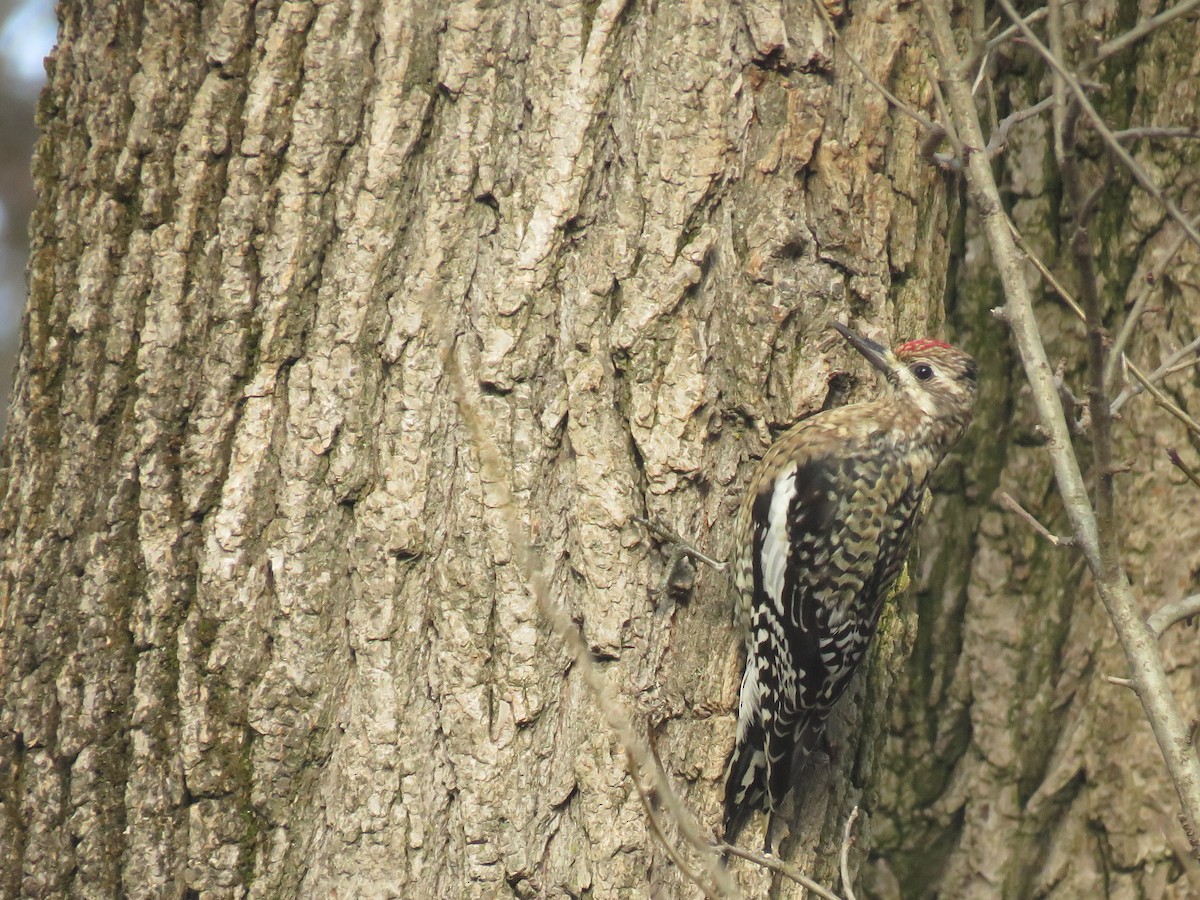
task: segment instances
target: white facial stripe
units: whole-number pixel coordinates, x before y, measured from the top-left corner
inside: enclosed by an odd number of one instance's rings
[[[909,366],[904,366],[897,372],[901,389],[906,396],[910,397],[926,416],[934,417],[939,412],[935,399],[916,377]],[[933,367],[935,372],[935,378],[940,375],[937,367]]]
[[[776,481],[768,516],[768,526],[762,546],[762,566],[764,590],[772,600],[778,614],[783,615],[783,588],[788,559],[787,513],[796,492],[795,476],[796,468],[794,464],[784,471]]]

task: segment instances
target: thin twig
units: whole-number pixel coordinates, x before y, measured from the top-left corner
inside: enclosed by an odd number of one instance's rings
[[[975,79],[971,86],[972,96],[977,95],[980,87],[987,82],[989,56],[987,51],[985,50],[980,59],[977,69]],[[932,84],[937,82],[930,73],[929,77]],[[926,64],[927,73],[930,71]]]
[[[1040,115],[1052,106],[1055,97],[1048,96],[1032,106],[1013,112],[1000,121],[990,137],[987,147],[988,157],[994,157],[1003,150],[1007,143],[1008,137],[1013,127],[1030,118]]]
[[[992,79],[988,77],[985,81],[987,88],[987,107],[992,136],[989,140],[989,146],[992,142],[992,138],[996,136],[995,132],[1002,123],[998,118],[998,107],[996,98],[995,85]],[[1007,142],[1007,134],[1003,140]]]
[[[773,856],[767,856],[749,851],[728,843],[723,842],[715,844],[715,851],[746,860],[784,876],[824,900],[844,900],[842,898],[806,876],[797,869]]]
[[[1076,436],[1085,436],[1090,428],[1090,411],[1087,405],[1081,402],[1067,383],[1065,373],[1065,360],[1055,370],[1055,382],[1068,426],[1072,434]]]
[[[1064,136],[1067,122],[1067,109],[1064,79],[1055,71],[1052,75],[1052,88],[1051,95],[1053,99],[1052,122],[1052,143],[1054,155],[1061,171],[1064,167],[1066,156]],[[1062,32],[1062,12],[1060,0],[1048,0],[1047,8],[1048,12],[1047,35],[1051,51],[1057,58],[1064,59]],[[1028,31],[1028,23],[1023,23],[1019,30]]]
[[[1010,25],[994,37],[987,41],[985,48],[989,52],[1010,40],[1018,33],[1017,25]],[[1049,11],[1046,7],[1042,7],[1031,14],[1023,20],[1026,25],[1032,25],[1046,17]],[[992,27],[998,27],[1000,20],[996,20]]]
[[[727,563],[716,560],[706,555],[689,544],[678,534],[660,523],[652,521],[640,516],[634,515],[630,518],[640,524],[659,539],[676,546],[682,554],[698,561],[703,562],[720,572],[726,571]]]
[[[1152,385],[1171,374],[1195,364],[1196,360],[1189,361],[1187,366],[1179,367],[1178,363],[1192,353],[1200,353],[1200,336],[1166,357],[1159,367],[1144,378]],[[1111,407],[1114,414],[1131,398],[1143,392],[1147,388],[1135,385],[1124,390],[1113,402]]]
[[[894,108],[913,119],[927,132],[942,132],[942,128],[893,94],[867,70],[865,66],[846,50],[841,51],[869,84],[870,84],[884,96]],[[835,42],[835,46],[841,47],[840,42]],[[813,0],[819,4],[821,0]]]
[[[1200,594],[1195,594],[1164,605],[1154,612],[1147,620],[1147,625],[1156,638],[1161,638],[1162,634],[1175,624],[1195,617],[1200,616]]]
[[[842,883],[842,887],[846,900],[857,900],[852,887],[852,880],[849,869],[849,852],[855,842],[853,834],[853,827],[859,815],[859,806],[855,804],[844,826],[840,855],[840,872]]]
[[[673,863],[689,881],[698,886],[707,898],[721,897],[720,893],[714,889],[693,869],[666,834],[658,815],[653,799],[639,777],[637,763],[627,749],[627,766],[653,833]]]
[[[1126,688],[1132,690],[1136,690],[1134,682],[1130,679],[1107,675],[1102,676],[1105,681],[1112,685]]]
[[[1187,127],[1137,127],[1114,132],[1114,137],[1120,142],[1131,142],[1143,139],[1200,139],[1200,130]]]
[[[1074,215],[1067,245],[1074,265],[1079,302],[1085,316],[1086,375],[1092,462],[1092,492],[1088,509],[1095,525],[1098,553],[1093,576],[1113,580],[1123,577],[1119,546],[1119,526],[1117,518],[1111,411],[1104,383],[1106,334],[1089,222],[1100,187],[1107,180],[1112,168],[1111,156],[1107,161],[1107,173],[1090,193],[1085,188],[1078,149],[1080,102],[1066,103],[1065,90],[1070,74],[1061,65],[1055,72],[1056,91],[1063,99],[1057,110],[1056,152],[1066,208]],[[1061,0],[1049,0],[1051,6],[1049,38],[1052,55],[1060,61],[1064,59]],[[1079,85],[1071,85],[1073,94]]]
[[[1200,423],[1170,400],[1132,361],[1127,359],[1126,364],[1129,370],[1141,384],[1145,390],[1149,392],[1159,406],[1163,408],[1189,428],[1194,433],[1200,436]]]
[[[948,113],[938,80],[934,77],[932,69],[928,63],[923,63],[929,81],[933,91],[935,104],[942,121],[946,122],[950,121]],[[964,157],[966,150],[954,129],[943,126],[942,131],[951,144],[954,150],[954,158],[960,162]]]
[[[1034,49],[1061,78],[1074,96],[1080,108],[1112,152],[1141,187],[1163,207],[1166,211],[1185,231],[1196,246],[1200,248],[1200,234],[1171,199],[1167,197],[1116,138],[1091,103],[1078,78],[1066,68],[1062,61],[1045,46],[1021,19],[1009,0],[998,0],[999,4],[1022,32],[1029,46]],[[1200,4],[1200,0],[1186,0],[1189,5]]]
[[[1092,218],[1113,177],[1115,169],[1115,162],[1109,154],[1106,159],[1105,171],[1102,177],[1097,180],[1091,191],[1080,205],[1076,219],[1084,227]],[[1074,155],[1074,159],[1078,160],[1078,156]]]
[[[1183,461],[1178,452],[1175,448],[1169,448],[1167,451],[1168,456],[1173,465],[1180,469],[1189,480],[1198,488],[1200,488],[1200,475]]]
[[[662,762],[653,730],[648,724],[647,729],[647,744],[655,769],[656,794],[671,817],[677,824],[693,821],[692,812],[683,804],[675,790]],[[700,841],[705,851],[711,851],[716,857],[716,852],[711,841],[704,838],[697,833],[694,837]],[[722,876],[729,876],[722,861],[718,861],[718,865]],[[728,892],[719,878],[717,885],[724,894]],[[741,896],[734,886],[734,896]],[[689,844],[693,841],[689,836]],[[701,858],[707,859],[707,854]],[[727,884],[732,885],[732,879]]]
[[[1161,257],[1144,277],[1137,297],[1111,348],[1105,374],[1105,384],[1109,390],[1114,388],[1118,366],[1123,363],[1123,358],[1126,347],[1154,289],[1158,285],[1165,270],[1186,241],[1187,235],[1181,231],[1167,248]],[[1193,224],[1200,226],[1200,217],[1193,219]]]
[[[1086,322],[1086,317],[1082,308],[1073,296],[1042,261],[1010,219],[1006,217],[1008,227],[1015,241],[1026,257],[1036,268],[1081,322]]]
[[[1164,378],[1173,374],[1193,368],[1197,367],[1200,363],[1200,357],[1179,363],[1169,367],[1163,373]],[[1151,380],[1153,380],[1153,373],[1151,373]]]
[[[1074,536],[1059,537],[1048,530],[1030,513],[1022,507],[1020,503],[1007,492],[1002,491],[999,495],[1000,501],[1023,520],[1040,535],[1055,547],[1066,546],[1072,546],[1075,542]]]
[[[823,21],[834,44],[861,76],[891,104],[923,128],[925,132],[941,134],[946,133],[946,129],[911,107],[882,85],[850,51],[841,46],[841,35],[836,24],[821,0],[812,0],[812,4]]]
[[[1139,23],[1133,28],[1119,36],[1101,45],[1090,63],[1091,68],[1095,68],[1108,59],[1140,41],[1155,30],[1188,13],[1200,6],[1200,0],[1184,0],[1172,8]]]

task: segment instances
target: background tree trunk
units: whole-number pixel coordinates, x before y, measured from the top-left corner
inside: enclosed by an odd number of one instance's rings
[[[993,498],[1008,490],[1056,534],[1069,534],[1021,368],[1006,342],[1006,328],[987,314],[1002,303],[985,242],[968,219],[957,259],[947,331],[980,354],[983,394],[975,425],[943,471],[933,513],[922,533],[915,600],[920,626],[906,678],[900,682],[881,767],[869,893],[903,898],[1185,898],[1200,895],[1200,871],[1177,819],[1179,804],[1136,696],[1104,679],[1128,674],[1125,660],[1079,553],[1052,547]],[[1200,440],[1145,395],[1125,405],[1116,424],[1118,458],[1132,465],[1117,481],[1124,562],[1147,615],[1162,603],[1196,592],[1200,571],[1200,521],[1194,513],[1197,491],[1169,461],[1165,449],[1174,446],[1195,467]],[[1120,168],[1109,170],[1101,141],[1084,126],[1087,188],[1105,185],[1091,230],[1108,324],[1114,335],[1153,268],[1181,232]],[[1195,127],[1200,65],[1200,24],[1193,18],[1173,23],[1089,75],[1105,87],[1092,98],[1113,130],[1149,125]],[[1036,253],[1078,297],[1078,282],[1071,269],[1070,226],[1052,148],[1051,117],[1046,115],[1016,128],[998,164],[1015,222]],[[1159,284],[1129,352],[1145,370],[1200,334],[1200,251],[1185,243]],[[1063,4],[1066,61],[1073,69],[1095,52],[1097,34],[1111,39],[1172,4]],[[1139,141],[1128,146],[1189,217],[1197,215],[1200,157],[1195,141]],[[1040,281],[1039,317],[1052,361],[1063,360],[1069,384],[1086,404],[1084,327],[1051,288]],[[998,116],[1029,107],[1052,91],[1045,67],[1029,49],[1009,46],[993,60]],[[1194,628],[1178,626],[1161,641],[1185,715],[1197,716],[1199,649]],[[1195,369],[1167,380],[1165,393],[1194,416],[1200,405]],[[1086,465],[1088,441],[1076,445]]]
[[[41,111],[29,307],[3,464],[0,672],[0,886],[26,896],[688,896],[692,893],[650,834],[615,740],[539,614],[509,544],[506,517],[520,517],[559,600],[579,624],[614,690],[654,732],[668,768],[705,823],[715,824],[740,663],[723,576],[701,571],[691,595],[652,596],[665,560],[629,517],[650,514],[724,556],[742,486],[773,433],[823,405],[875,390],[862,364],[826,330],[829,318],[849,319],[880,340],[940,331],[942,299],[958,206],[951,181],[919,159],[920,132],[851,69],[808,3],[321,4],[227,2],[222,5],[68,4]],[[980,270],[965,266],[949,336],[983,358],[985,401],[971,446],[942,476],[914,595],[886,618],[871,668],[831,727],[831,761],[811,767],[797,797],[799,832],[783,852],[830,883],[843,820],[855,801],[869,809],[876,890],[991,896],[1057,883],[1058,896],[1144,896],[1184,865],[1171,849],[1173,804],[1135,702],[1097,679],[1116,664],[1110,633],[1069,552],[1051,552],[989,500],[996,484],[1019,484],[1032,502],[1051,495],[1043,458],[1020,431],[1026,416]],[[915,107],[933,108],[916,8],[861,2],[841,21],[843,46]],[[1163,519],[1164,500],[1188,495],[1147,455],[1130,512],[1148,593],[1176,593],[1194,573],[1195,524]],[[450,333],[486,430],[511,475],[515,509],[485,479],[442,369],[440,334]],[[1162,222],[1151,213],[1114,221],[1111,247],[1151,247]],[[1138,441],[1161,442],[1174,426],[1144,403],[1128,416]],[[1020,191],[1035,218],[1054,206],[1044,184],[1027,171]],[[747,890],[761,894],[770,879],[738,863]]]

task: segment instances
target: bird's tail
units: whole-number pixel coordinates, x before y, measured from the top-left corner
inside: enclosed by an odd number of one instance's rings
[[[762,808],[767,784],[766,757],[766,733],[762,713],[762,686],[752,657],[747,662],[742,681],[739,697],[739,711],[736,741],[727,772],[724,802],[724,840],[732,844],[751,813]]]
[[[726,781],[724,803],[724,841],[732,844],[753,812],[762,808],[765,797],[766,775],[766,756],[763,746],[764,735],[761,722],[756,718],[752,726],[744,732],[739,722],[739,739],[736,744],[731,758]]]
[[[811,756],[817,749],[824,731],[825,715],[817,711],[810,710],[799,713],[799,720],[784,721],[780,719],[776,730],[767,736],[768,746],[766,769],[766,788],[767,806],[773,811],[779,807],[803,773]]]
[[[756,709],[754,715],[739,720],[738,739],[731,758],[725,787],[724,808],[724,841],[732,844],[749,818],[755,810],[776,811],[793,786],[794,779],[802,773],[810,757],[817,747],[824,730],[825,716],[812,712],[802,713],[799,722],[777,720],[765,725]],[[766,837],[766,847],[770,846],[770,834]]]

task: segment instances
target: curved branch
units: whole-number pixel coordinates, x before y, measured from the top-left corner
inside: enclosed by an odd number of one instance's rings
[[[1147,620],[1147,625],[1156,638],[1160,638],[1172,626],[1177,623],[1200,615],[1200,594],[1195,594],[1164,605],[1154,612]]]
[[[847,900],[858,900],[852,888],[852,881],[849,870],[849,852],[855,842],[853,834],[853,829],[860,812],[859,806],[855,804],[844,826],[843,837],[840,853],[840,873],[843,888]]]

